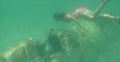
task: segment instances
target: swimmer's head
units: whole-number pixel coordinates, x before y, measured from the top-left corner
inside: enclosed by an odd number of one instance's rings
[[[65,19],[65,13],[63,12],[58,12],[54,13],[53,17],[55,21],[64,21]]]
[[[70,22],[75,19],[72,17],[71,17],[70,13],[67,14],[63,12],[58,12],[60,13],[55,13],[53,16],[54,20],[59,22],[60,21],[66,22]]]

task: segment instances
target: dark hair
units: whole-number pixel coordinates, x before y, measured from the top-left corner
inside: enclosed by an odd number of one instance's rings
[[[65,19],[65,13],[63,12],[56,12],[56,14],[55,12],[53,16],[54,20],[59,21],[64,21]]]

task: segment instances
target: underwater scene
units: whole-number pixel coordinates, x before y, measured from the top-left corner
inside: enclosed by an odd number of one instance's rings
[[[120,62],[120,6],[120,0],[0,0],[0,62]]]

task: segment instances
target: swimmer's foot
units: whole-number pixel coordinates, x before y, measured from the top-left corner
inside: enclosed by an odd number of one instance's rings
[[[120,24],[120,16],[118,19],[118,23]]]
[[[119,23],[120,25],[120,17],[117,17],[116,19],[117,23]]]

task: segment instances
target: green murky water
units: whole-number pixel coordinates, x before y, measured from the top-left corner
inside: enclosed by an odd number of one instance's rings
[[[70,1],[66,0],[0,0],[0,51],[1,51],[10,46],[21,40],[25,39],[29,37],[33,37],[36,40],[45,40],[47,36],[50,29],[54,27],[59,28],[65,29],[72,26],[75,23],[59,23],[56,25],[54,25],[54,21],[52,17],[53,13],[57,11],[60,12],[60,11],[64,11],[66,12],[75,10],[77,8],[81,7],[85,7],[91,10],[92,10],[96,9],[98,5],[103,1],[101,0],[68,0]],[[108,47],[104,52],[99,54],[99,56],[97,56],[96,62],[118,62],[120,61],[119,57],[120,59],[120,24],[113,22],[105,21],[101,20],[103,21],[97,21],[93,22],[89,21],[83,21],[83,23],[86,27],[87,26],[89,32],[93,34],[92,35],[96,37],[96,39],[107,42],[106,44],[108,44],[107,47]],[[105,13],[111,14],[116,16],[120,16],[120,10],[119,5],[120,7],[120,1],[118,0],[111,0],[104,8],[102,12]],[[101,46],[102,48],[102,43]]]

